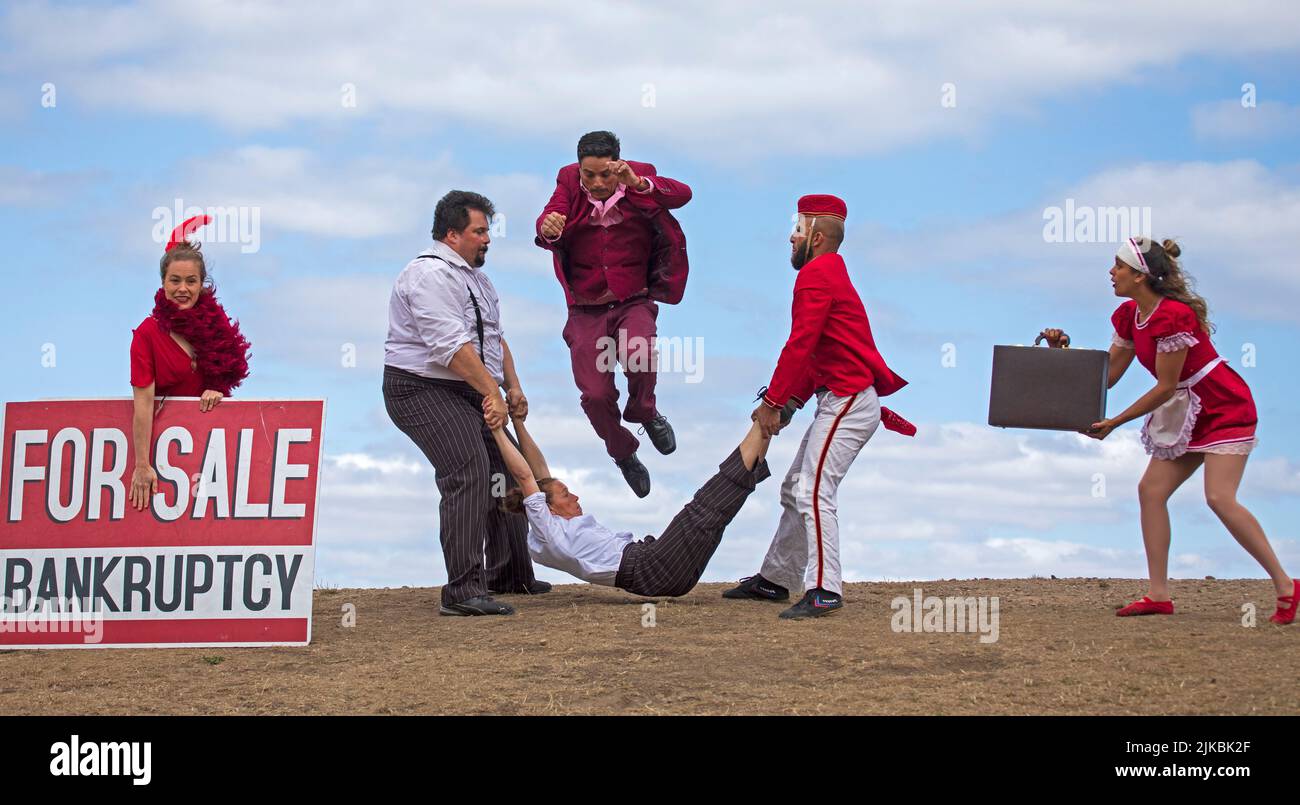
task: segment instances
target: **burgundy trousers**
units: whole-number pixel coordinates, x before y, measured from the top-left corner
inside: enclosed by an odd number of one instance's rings
[[[617,367],[621,365],[627,381],[628,397],[621,419],[641,425],[657,416],[655,394],[657,354],[653,349],[658,305],[647,297],[639,297],[620,302],[598,305],[571,305],[563,336],[570,350],[574,378],[581,395],[581,405],[598,436],[604,441],[608,454],[617,461],[636,453],[639,443],[635,435],[621,424],[618,404],[619,394],[614,378]]]

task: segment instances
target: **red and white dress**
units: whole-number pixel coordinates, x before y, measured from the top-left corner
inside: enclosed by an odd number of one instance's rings
[[[1141,321],[1137,300],[1126,300],[1112,315],[1115,345],[1135,350],[1137,359],[1152,375],[1156,376],[1156,354],[1187,350],[1187,357],[1180,374],[1178,391],[1172,399],[1148,416],[1142,431],[1142,440],[1147,452],[1157,458],[1173,459],[1187,452],[1248,454],[1256,443],[1257,412],[1250,389],[1242,378],[1219,356],[1193,310],[1183,302],[1163,297],[1146,319]]]

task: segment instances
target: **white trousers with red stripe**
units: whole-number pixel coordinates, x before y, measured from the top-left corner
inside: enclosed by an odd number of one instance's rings
[[[880,424],[880,403],[873,387],[854,395],[842,397],[827,391],[819,394],[815,418],[807,430],[781,489],[782,516],[760,572],[767,579],[790,589],[806,591],[818,587],[837,594],[842,592],[836,495],[838,486],[862,448]]]

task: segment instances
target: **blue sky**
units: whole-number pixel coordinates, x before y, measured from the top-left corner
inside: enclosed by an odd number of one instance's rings
[[[506,228],[488,256],[540,442],[591,511],[617,528],[655,534],[742,435],[755,390],[767,380],[789,325],[788,232],[795,199],[806,192],[838,193],[850,206],[845,255],[886,358],[912,384],[888,402],[922,428],[914,441],[881,431],[861,455],[840,492],[844,563],[848,579],[1144,574],[1134,488],[1146,462],[1133,424],[1101,443],[1073,435],[994,430],[985,424],[992,345],[1028,342],[1042,326],[1065,326],[1079,346],[1105,347],[1109,336],[1111,242],[1045,243],[1042,231],[1047,206],[1148,206],[1156,237],[1177,236],[1219,328],[1214,342],[1252,385],[1261,414],[1260,439],[1241,491],[1293,573],[1300,564],[1300,487],[1291,354],[1300,346],[1294,256],[1299,250],[1300,33],[1285,2],[1244,2],[1227,14],[1202,5],[1096,3],[1073,9],[1014,3],[935,3],[819,6],[817,15],[798,15],[782,4],[720,4],[707,10],[655,3],[539,11],[511,2],[468,13],[457,6],[394,3],[382,13],[161,3],[11,3],[0,14],[0,235],[8,246],[1,278],[4,400],[127,395],[129,331],[148,313],[156,284],[153,210],[176,204],[257,209],[259,250],[203,237],[223,301],[254,344],[253,373],[241,397],[327,397],[329,405],[317,581],[346,587],[441,583],[432,472],[385,416],[378,386],[388,291],[398,270],[425,245],[435,200],[452,187],[481,190],[496,201]],[[679,452],[666,458],[643,449],[656,489],[645,501],[631,496],[580,412],[562,339],[563,298],[545,253],[531,244],[533,222],[581,133],[597,127],[617,131],[625,153],[693,186],[694,200],[678,214],[687,235],[693,269],[684,304],[660,310],[660,335],[703,340],[701,383],[671,372],[660,376],[660,407],[678,429]],[[1202,504],[1198,476],[1174,499],[1174,576],[1260,576],[1258,569]],[[761,488],[727,534],[705,580],[732,579],[755,571],[777,520],[776,480]],[[1151,380],[1136,367],[1111,393],[1111,414],[1141,395]],[[799,441],[795,428],[778,437],[770,459],[779,475]],[[42,345],[56,345],[57,366],[42,367]],[[355,347],[356,367],[339,359]]]

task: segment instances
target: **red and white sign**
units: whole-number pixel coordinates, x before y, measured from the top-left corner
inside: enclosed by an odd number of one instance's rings
[[[227,400],[208,413],[200,413],[197,398],[167,398],[154,418],[150,453],[159,484],[146,509],[137,512],[128,499],[135,459],[132,432],[133,402],[119,399],[6,403],[0,489],[5,516],[0,518],[0,648],[303,645],[309,644],[314,567],[314,541],[325,404],[323,400]]]

